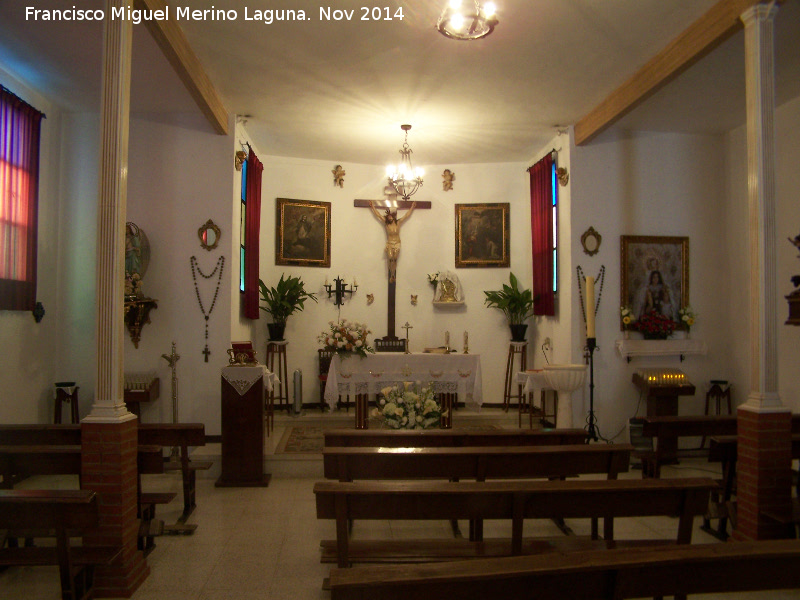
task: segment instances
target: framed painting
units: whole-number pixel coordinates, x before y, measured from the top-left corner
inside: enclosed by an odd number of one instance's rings
[[[678,323],[678,329],[686,329],[679,317],[679,310],[683,307],[689,306],[689,237],[639,236],[621,236],[621,306],[630,307],[637,321],[647,312],[655,311],[668,317]]]
[[[308,266],[317,267],[330,267],[331,263],[330,253],[331,245],[331,203],[277,198],[276,209],[276,265]]]
[[[510,267],[510,203],[482,203],[480,204],[455,204],[455,268],[484,267]]]

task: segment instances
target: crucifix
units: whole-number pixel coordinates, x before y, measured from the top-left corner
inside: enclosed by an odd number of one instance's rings
[[[387,200],[354,200],[354,207],[369,207],[373,212],[385,225],[387,236],[386,251],[389,265],[388,274],[388,310],[387,315],[388,333],[381,341],[394,342],[399,340],[395,333],[396,293],[396,275],[397,261],[400,249],[400,239],[399,232],[400,226],[410,215],[414,209],[430,209],[432,204],[428,201],[416,201],[396,200],[396,194],[387,194]],[[403,216],[398,218],[397,210],[407,210]],[[383,216],[378,212],[379,207],[386,211]]]

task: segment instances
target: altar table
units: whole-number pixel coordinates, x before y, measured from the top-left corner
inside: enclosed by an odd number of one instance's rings
[[[425,353],[415,354],[393,353],[380,353],[362,358],[356,355],[343,358],[339,355],[334,355],[330,365],[324,396],[325,401],[332,407],[340,395],[353,395],[365,397],[374,394],[378,394],[383,387],[398,385],[408,381],[432,384],[435,393],[457,394],[462,401],[482,405],[482,384],[479,354],[441,354]]]

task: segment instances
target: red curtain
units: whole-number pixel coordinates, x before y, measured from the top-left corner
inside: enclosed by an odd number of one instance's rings
[[[250,319],[259,319],[259,289],[258,285],[259,275],[259,251],[261,188],[263,165],[250,147],[248,159],[246,187],[246,208],[245,255],[245,267],[244,316]]]
[[[36,302],[39,156],[40,124],[44,115],[0,85],[0,310],[33,310]]]
[[[533,281],[533,293],[537,297],[534,306],[534,315],[555,316],[555,299],[553,289],[553,189],[552,176],[553,158],[550,152],[544,158],[529,168],[530,180],[531,222]]]

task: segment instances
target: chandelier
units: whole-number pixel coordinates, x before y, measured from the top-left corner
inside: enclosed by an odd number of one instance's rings
[[[424,171],[420,167],[413,168],[411,164],[411,156],[412,151],[407,143],[408,135],[411,125],[405,124],[400,127],[405,133],[405,140],[402,147],[399,151],[401,158],[400,164],[387,166],[386,173],[389,183],[401,198],[406,201],[422,186]]]
[[[498,23],[495,13],[496,8],[494,4],[489,2],[482,6],[477,0],[449,0],[439,19],[437,26],[438,31],[447,37],[456,40],[469,41],[482,38],[490,34]]]

